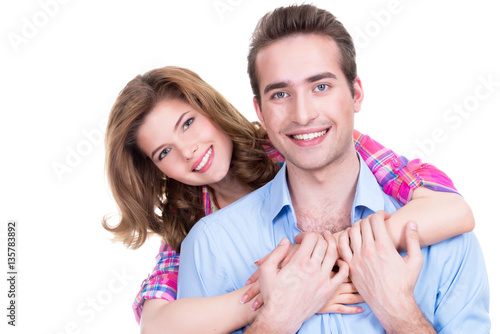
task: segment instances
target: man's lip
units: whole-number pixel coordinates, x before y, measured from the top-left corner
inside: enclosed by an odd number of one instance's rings
[[[213,146],[210,146],[203,154],[199,156],[198,160],[192,165],[192,169],[190,170],[195,171],[197,170],[194,170],[198,167],[207,153]]]
[[[288,135],[288,137],[292,142],[293,143],[299,147],[306,148],[314,147],[317,145],[321,144],[327,137],[329,133],[330,128],[322,128],[321,130],[317,129],[308,129],[307,132],[302,131],[298,132],[298,131],[293,133],[295,134],[291,135]],[[316,133],[318,132],[325,132],[325,133],[317,137],[315,137],[311,139],[306,140],[302,139],[297,139],[292,136],[294,136],[311,134],[312,133]]]
[[[328,132],[330,129],[330,127],[324,127],[320,128],[313,128],[304,130],[304,129],[294,131],[286,133],[286,135],[290,137],[294,136],[303,135],[319,132],[321,132],[326,130],[328,134]]]

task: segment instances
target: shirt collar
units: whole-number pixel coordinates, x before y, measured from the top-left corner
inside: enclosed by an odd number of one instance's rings
[[[286,163],[284,163],[272,182],[270,190],[271,197],[270,204],[270,217],[273,221],[281,212],[286,206],[290,207],[293,214],[295,216],[288,187],[286,175]]]
[[[360,165],[360,169],[356,188],[356,192],[351,213],[351,219],[352,223],[365,216],[366,208],[370,213],[374,213],[380,210],[384,210],[384,198],[381,189],[374,176],[358,152],[357,154]],[[271,200],[269,201],[270,217],[273,221],[281,212],[285,207],[290,206],[295,221],[295,216],[287,183],[286,174],[286,162],[273,180],[270,188]]]
[[[360,169],[357,182],[356,191],[351,213],[351,221],[353,223],[367,215],[365,211],[367,208],[372,214],[380,210],[384,210],[385,204],[383,192],[375,177],[364,161],[358,153],[358,159],[360,163]]]

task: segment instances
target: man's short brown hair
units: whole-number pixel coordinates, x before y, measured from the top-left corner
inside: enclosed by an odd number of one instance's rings
[[[356,54],[354,44],[352,38],[340,21],[338,21],[334,15],[324,9],[320,9],[312,5],[293,5],[288,7],[281,7],[263,16],[255,28],[250,46],[250,50],[248,56],[248,72],[252,89],[259,105],[261,101],[256,63],[257,54],[260,50],[273,43],[281,39],[298,34],[313,34],[330,37],[336,42],[339,48],[341,57],[340,62],[342,71],[348,82],[353,97],[354,93],[353,83],[357,75],[357,70],[355,58]]]

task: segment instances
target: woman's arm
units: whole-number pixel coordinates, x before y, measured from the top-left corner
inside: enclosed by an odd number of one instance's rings
[[[133,309],[137,320],[140,324],[142,333],[227,333],[238,329],[252,322],[257,313],[251,309],[252,302],[244,305],[240,301],[245,290],[251,285],[224,295],[213,297],[189,298],[177,300],[177,286],[179,263],[179,254],[171,247],[162,242],[156,260],[157,262],[152,272],[142,284],[133,305]]]
[[[367,136],[355,131],[353,137],[356,149],[383,188],[384,192],[406,205],[396,212],[386,221],[388,229],[394,243],[399,250],[407,250],[404,235],[404,229],[409,219],[417,222],[419,226],[420,241],[422,246],[431,245],[462,233],[469,232],[474,228],[475,222],[471,209],[462,197],[457,192],[450,178],[444,173],[432,165],[423,163],[418,160],[408,162],[406,158],[399,155]]]
[[[410,202],[394,213],[386,221],[388,231],[396,247],[401,251],[406,250],[406,243],[404,235],[404,230],[407,223],[411,220],[417,222],[419,229],[420,243],[421,247],[431,245],[460,234],[472,231],[475,225],[475,221],[470,207],[462,197],[456,193],[433,191],[424,187],[419,187],[413,191],[413,196]]]
[[[219,296],[211,297],[189,298],[179,299],[171,302],[161,299],[149,299],[144,302],[140,325],[142,334],[171,333],[226,333],[234,331],[252,322],[255,318],[257,313],[251,309],[252,303],[242,304],[240,300],[247,287]]]

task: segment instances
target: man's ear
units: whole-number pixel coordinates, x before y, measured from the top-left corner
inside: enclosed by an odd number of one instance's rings
[[[265,130],[267,131],[264,120],[261,110],[261,109],[258,102],[256,96],[255,98],[254,96],[253,101],[254,108],[258,118],[264,129]]]
[[[356,77],[353,83],[354,95],[354,113],[358,113],[360,111],[364,96],[364,92],[363,90],[361,81],[359,77]]]

